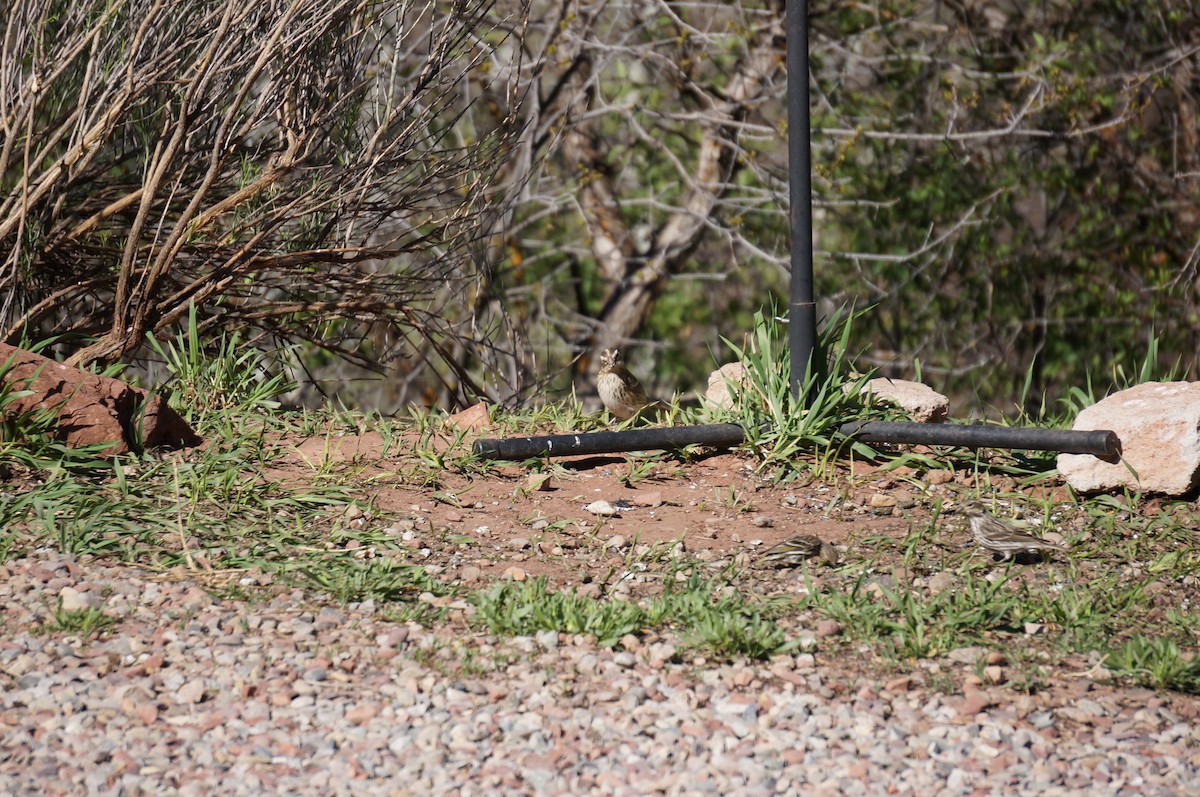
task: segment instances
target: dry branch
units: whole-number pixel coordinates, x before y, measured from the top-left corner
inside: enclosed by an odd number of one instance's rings
[[[310,340],[341,354],[362,337],[364,325],[412,323],[402,308],[431,301],[446,288],[460,292],[475,279],[477,249],[503,202],[489,188],[521,128],[515,116],[475,117],[470,138],[455,128],[473,109],[472,88],[491,84],[477,69],[503,39],[491,0],[386,3],[351,0],[224,2],[140,0],[117,4],[96,0],[66,6],[48,0],[18,0],[5,28],[0,71],[0,294],[0,334],[6,340],[55,333],[96,338],[71,356],[71,363],[118,360],[140,346],[146,333],[163,331],[194,303],[225,326],[251,326],[269,317],[273,334]],[[379,352],[366,359],[378,364],[389,355]]]

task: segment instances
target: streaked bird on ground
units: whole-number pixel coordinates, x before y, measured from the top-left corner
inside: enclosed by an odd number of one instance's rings
[[[764,551],[758,559],[761,563],[778,567],[795,567],[807,560],[819,556],[829,565],[834,566],[840,563],[841,557],[840,551],[834,546],[813,535],[800,535],[784,541]]]
[[[1001,553],[1007,562],[1016,553],[1039,553],[1043,551],[1066,551],[1063,546],[1046,541],[988,513],[980,501],[968,501],[961,506],[960,511],[968,517],[972,536],[977,544],[989,550]]]

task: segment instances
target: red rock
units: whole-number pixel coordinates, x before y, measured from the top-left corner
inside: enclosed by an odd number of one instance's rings
[[[140,768],[137,762],[124,749],[116,748],[111,753],[113,763],[119,772],[137,772]]]
[[[802,749],[796,748],[790,748],[782,751],[781,756],[786,765],[797,765],[805,763],[806,752]]]
[[[17,397],[2,408],[3,416],[9,418],[35,411],[48,411],[58,419],[52,431],[56,439],[74,448],[92,445],[106,445],[102,455],[128,454],[137,444],[144,448],[178,448],[198,445],[202,440],[162,398],[118,380],[89,373],[15,347],[0,343],[0,362],[6,366],[0,380],[12,391],[29,391],[28,395]]]
[[[847,766],[845,772],[847,779],[858,781],[862,781],[866,779],[869,773],[867,768],[863,763],[855,762]]]
[[[532,492],[546,492],[557,489],[553,481],[552,475],[548,473],[532,473],[527,476],[526,483],[526,490]]]
[[[465,432],[474,432],[489,429],[491,424],[487,405],[484,401],[479,403],[446,418],[446,424]]]
[[[277,755],[281,755],[294,758],[300,757],[303,752],[300,747],[289,741],[285,740],[275,740],[273,752]],[[271,743],[269,740],[266,746],[270,747]]]
[[[355,706],[346,711],[345,718],[349,721],[360,725],[368,721],[377,715],[378,711],[378,706],[371,704],[364,704]]]
[[[201,714],[195,726],[201,733],[205,733],[226,723],[229,718],[224,710],[214,710]]]
[[[275,707],[285,707],[289,705],[297,694],[294,689],[288,688],[283,690],[272,693],[269,698],[270,704]]]
[[[141,723],[148,726],[152,725],[157,721],[159,712],[156,704],[152,702],[143,702],[136,705],[134,709],[134,714]]]
[[[657,507],[663,504],[663,499],[660,491],[638,491],[633,496],[631,500],[635,506],[648,507]]]
[[[840,635],[843,629],[836,620],[829,619],[825,619],[818,622],[815,633],[818,638],[823,638]]]
[[[993,702],[985,693],[978,691],[967,691],[964,696],[964,699],[959,708],[959,715],[967,719],[973,717],[993,704]]]
[[[748,686],[754,678],[753,672],[743,669],[735,672],[731,679],[733,685],[741,687]]]

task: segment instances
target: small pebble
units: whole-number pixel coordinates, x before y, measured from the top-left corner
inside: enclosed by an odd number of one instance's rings
[[[598,500],[585,505],[584,510],[592,514],[603,516],[612,516],[618,514],[618,509],[609,502],[604,500]]]
[[[80,612],[99,607],[102,603],[99,597],[91,591],[81,592],[70,586],[60,588],[58,595],[61,609],[66,612]]]

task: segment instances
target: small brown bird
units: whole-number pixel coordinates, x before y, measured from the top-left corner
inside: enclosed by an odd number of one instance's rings
[[[622,420],[630,418],[649,408],[665,408],[662,402],[648,398],[644,389],[636,377],[625,367],[622,353],[617,349],[606,349],[601,352],[597,383],[598,394],[606,409],[615,417]]]
[[[1003,554],[1003,561],[1007,561],[1016,553],[1037,553],[1041,551],[1066,551],[1064,547],[1041,539],[1035,535],[1025,532],[1006,522],[986,512],[982,503],[978,501],[970,501],[961,505],[961,510],[969,519],[972,536],[975,542],[985,548]]]
[[[809,559],[819,555],[829,566],[839,565],[841,558],[840,551],[834,546],[812,535],[800,535],[784,541],[764,551],[760,557],[760,562],[780,567],[794,567]]]

